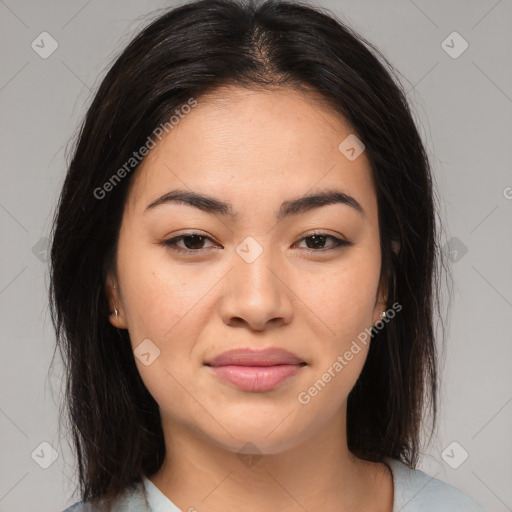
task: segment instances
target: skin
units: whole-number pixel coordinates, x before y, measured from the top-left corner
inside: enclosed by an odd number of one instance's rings
[[[226,87],[198,99],[198,104],[149,154],[134,174],[123,214],[115,269],[106,282],[111,311],[119,309],[119,316],[110,315],[111,324],[128,330],[134,348],[148,338],[161,353],[148,367],[135,357],[141,377],[160,408],[167,455],[163,467],[149,479],[183,511],[330,511],[392,511],[393,481],[387,465],[359,460],[346,448],[346,400],[364,365],[369,346],[360,343],[361,350],[306,406],[298,402],[298,394],[309,389],[362,332],[376,323],[385,307],[387,289],[380,282],[381,260],[377,204],[370,163],[365,153],[350,162],[337,147],[353,130],[345,120],[316,101],[313,93],[280,89],[269,92]],[[280,347],[295,353],[308,364],[299,373],[269,392],[244,392],[213,375],[203,363],[228,349]],[[336,204],[323,206],[277,222],[275,215],[282,202],[329,187],[353,195],[364,209],[364,217],[348,205]],[[237,216],[233,219],[182,204],[164,204],[144,212],[147,205],[175,187],[203,193],[231,203]],[[208,237],[201,242],[181,239],[176,245],[197,252],[185,257],[158,243],[192,230]],[[249,264],[235,250],[246,237],[253,237],[263,249],[258,258]],[[352,246],[333,248],[334,240],[327,237],[317,245],[306,243],[312,229],[352,242]],[[245,444],[251,442],[258,457],[245,462],[237,455]]]

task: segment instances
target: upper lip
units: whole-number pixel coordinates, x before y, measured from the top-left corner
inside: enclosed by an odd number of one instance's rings
[[[270,366],[288,364],[292,365],[307,364],[294,354],[286,350],[278,348],[258,349],[245,349],[235,349],[225,352],[204,363],[209,366],[223,366],[228,365],[251,366]]]

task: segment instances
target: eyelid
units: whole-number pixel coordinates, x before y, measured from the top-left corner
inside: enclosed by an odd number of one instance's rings
[[[305,232],[305,233],[301,234],[299,239],[298,240],[316,235],[328,236],[331,237],[339,239],[341,241],[347,241],[342,238],[341,239],[341,235],[332,233],[328,230],[316,228]]]

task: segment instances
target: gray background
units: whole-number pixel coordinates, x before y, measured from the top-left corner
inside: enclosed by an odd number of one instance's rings
[[[444,225],[443,241],[450,253],[455,286],[443,376],[440,430],[432,445],[423,452],[420,469],[467,492],[491,511],[512,511],[512,333],[512,164],[512,4],[510,0],[446,1],[407,0],[350,2],[346,0],[315,2],[330,9],[377,46],[400,72],[432,162],[441,200],[441,214]],[[154,17],[154,9],[175,5],[174,1],[46,1],[0,0],[0,24],[2,63],[0,72],[1,154],[0,224],[1,228],[0,301],[3,356],[0,360],[0,512],[37,510],[41,512],[61,510],[74,501],[74,460],[66,440],[57,436],[57,416],[61,382],[59,365],[52,379],[46,378],[55,340],[49,319],[47,295],[48,278],[46,246],[51,217],[66,170],[66,145],[76,130],[94,91],[113,57],[141,26]],[[453,59],[441,44],[455,30],[470,44],[465,52]],[[45,60],[30,45],[45,30],[60,46]],[[459,444],[444,457],[454,466],[465,449],[470,456],[455,470],[441,456],[453,441]],[[51,463],[51,449],[41,442],[49,443],[59,456],[46,470],[40,466]],[[454,52],[462,48],[460,40],[446,40]]]

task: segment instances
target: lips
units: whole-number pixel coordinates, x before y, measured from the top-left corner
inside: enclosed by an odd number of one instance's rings
[[[220,379],[244,391],[257,392],[269,391],[277,387],[282,383],[298,373],[307,364],[297,356],[285,350],[272,348],[263,350],[235,349],[221,354],[205,364]]]

